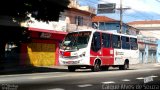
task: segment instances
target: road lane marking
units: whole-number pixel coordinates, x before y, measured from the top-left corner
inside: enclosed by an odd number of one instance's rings
[[[0,84],[1,82],[5,82],[9,80],[0,80]]]
[[[35,77],[31,77],[28,79],[45,79],[50,77],[47,77],[37,76]]]
[[[8,79],[2,79],[1,78],[0,83],[9,82],[19,81],[17,80],[21,81],[20,80],[16,78],[10,78]]]
[[[85,87],[94,86],[91,84],[85,84],[81,85],[78,85],[78,87]]]
[[[52,89],[46,89],[49,90],[66,90],[62,88],[54,88]]]
[[[29,79],[42,79],[53,78],[57,78],[55,77],[59,78],[57,77],[63,77],[68,76],[69,78],[69,75],[64,75],[60,76],[37,76],[29,77]]]
[[[153,78],[154,78],[159,76],[155,76],[151,75],[153,76],[149,76]]]
[[[102,82],[102,84],[112,84],[116,82],[113,81],[110,81],[106,82]]]
[[[143,77],[139,77],[137,78],[136,79],[140,80],[145,78]]]
[[[127,79],[123,79],[122,81],[123,81],[127,82],[131,80]]]

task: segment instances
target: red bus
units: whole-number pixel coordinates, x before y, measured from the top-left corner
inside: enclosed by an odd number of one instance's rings
[[[68,70],[73,72],[74,71],[77,69],[86,69],[90,68],[92,71],[107,70],[108,70],[109,67],[119,67],[120,70],[124,70],[129,68],[129,64],[135,64],[139,63],[138,57],[139,59],[139,53],[137,40],[137,36],[120,34],[116,33],[91,29],[91,30],[85,29],[87,30],[81,30],[72,32],[67,34],[67,35],[63,41],[60,46],[60,50],[59,61],[60,65],[63,65],[68,66]]]

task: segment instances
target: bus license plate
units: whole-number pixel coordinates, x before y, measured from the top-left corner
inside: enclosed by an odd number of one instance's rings
[[[69,61],[65,63],[69,64],[77,64],[77,62],[75,61]]]

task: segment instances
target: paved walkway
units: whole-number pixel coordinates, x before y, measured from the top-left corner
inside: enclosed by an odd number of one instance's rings
[[[159,67],[160,65],[160,63],[148,63],[146,64],[140,64],[130,65],[130,68],[132,68],[136,69],[140,68],[153,67]]]

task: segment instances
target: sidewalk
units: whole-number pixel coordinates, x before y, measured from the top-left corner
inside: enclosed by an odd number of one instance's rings
[[[128,68],[133,69],[144,68],[148,67],[146,68],[151,67],[160,67],[160,63],[140,63],[138,64],[129,65],[131,66]]]

